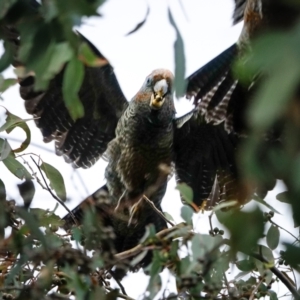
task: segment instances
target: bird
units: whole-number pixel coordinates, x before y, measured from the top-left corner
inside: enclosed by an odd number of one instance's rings
[[[104,64],[97,67],[85,66],[85,76],[78,94],[84,108],[84,116],[74,121],[63,101],[62,83],[65,67],[53,78],[45,91],[34,91],[34,74],[20,79],[20,93],[25,102],[25,107],[28,113],[34,115],[36,124],[41,131],[45,142],[55,141],[55,152],[77,168],[87,168],[95,164],[101,156],[108,160],[108,165],[105,171],[106,185],[98,189],[72,212],[81,221],[84,206],[96,205],[104,223],[111,226],[115,234],[115,247],[117,252],[125,251],[135,246],[144,235],[147,225],[153,224],[157,232],[168,226],[159,213],[169,177],[175,172],[177,182],[187,184],[193,190],[192,206],[195,210],[210,209],[221,201],[236,199],[240,205],[249,200],[250,195],[245,195],[240,184],[240,176],[236,159],[237,148],[242,138],[247,132],[245,113],[252,94],[248,86],[242,85],[232,71],[233,62],[245,51],[252,38],[264,31],[271,24],[277,24],[278,12],[283,12],[280,1],[254,0],[236,1],[233,17],[234,23],[244,20],[244,27],[238,42],[230,47],[186,79],[186,98],[193,99],[195,108],[182,117],[176,118],[175,114],[173,88],[174,80],[172,73],[164,69],[156,69],[148,75],[137,94],[128,102],[121,89],[110,63],[92,43],[78,32],[78,39],[87,44],[93,52]],[[64,219],[68,229],[73,221],[69,214]],[[289,26],[290,19],[282,18],[283,25]],[[157,210],[153,210],[146,199],[151,200]],[[269,14],[270,6],[277,14]]]
[[[78,39],[87,44],[97,57],[106,63],[99,67],[85,67],[85,76],[80,90],[78,94],[84,108],[84,116],[74,121],[63,101],[62,83],[65,67],[53,78],[45,91],[34,91],[34,73],[19,79],[21,97],[25,100],[25,107],[28,113],[34,115],[36,125],[41,131],[45,143],[55,140],[55,152],[75,167],[89,168],[102,156],[109,161],[105,172],[106,184],[93,194],[89,199],[99,200],[106,192],[109,200],[99,206],[106,221],[113,227],[116,238],[115,246],[117,252],[125,251],[136,245],[145,232],[146,225],[153,223],[157,232],[167,227],[166,222],[142,197],[145,196],[153,202],[157,210],[161,212],[161,202],[166,190],[168,179],[175,171],[178,182],[184,182],[193,189],[193,207],[200,208],[205,200],[209,208],[215,204],[210,203],[212,188],[218,181],[222,181],[220,196],[216,201],[226,197],[231,199],[236,192],[232,183],[237,178],[234,153],[236,144],[235,136],[226,132],[222,123],[216,126],[206,123],[196,108],[180,118],[175,117],[173,89],[174,79],[170,71],[163,69],[156,69],[148,75],[137,94],[128,102],[121,89],[110,63],[92,43],[78,32]],[[66,223],[70,220],[66,217]]]

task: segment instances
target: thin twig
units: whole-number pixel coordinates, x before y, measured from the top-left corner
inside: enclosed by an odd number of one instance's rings
[[[124,287],[120,281],[120,280],[116,278],[115,274],[116,273],[112,270],[107,271],[112,275],[113,278],[116,282],[120,288],[120,289],[122,293],[123,294],[127,296],[127,294]]]
[[[39,171],[47,188],[48,191],[54,199],[60,203],[67,211],[70,215],[72,219],[76,226],[78,226],[78,223],[73,213],[65,204],[65,203],[54,194],[48,185],[46,180],[44,176],[40,167],[33,158],[31,155],[31,158],[35,164]]]
[[[253,300],[258,289],[261,283],[263,282],[264,278],[261,278],[261,279],[257,284],[251,293],[250,298],[249,296],[249,300]]]
[[[164,220],[169,224],[174,227],[175,225],[174,223],[167,219],[161,211],[159,211],[155,205],[147,196],[143,195],[143,199],[147,201],[156,213]]]
[[[36,173],[28,162],[29,161],[26,161],[23,157],[24,155],[28,155],[26,154],[21,154],[23,155],[19,155],[15,157],[21,157],[23,159],[23,163],[26,165],[27,165],[31,172],[33,177],[35,178],[37,182],[42,188],[43,189],[47,190],[46,186],[44,186],[42,181],[41,180],[37,175]],[[27,153],[29,154],[38,156],[38,157],[40,161],[40,156],[33,153]]]
[[[210,229],[211,229],[211,233],[214,233],[212,223],[212,218],[214,214],[214,213],[213,209],[212,211],[208,217],[209,221]]]

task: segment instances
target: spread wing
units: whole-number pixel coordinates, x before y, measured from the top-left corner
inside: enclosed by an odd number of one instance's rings
[[[85,76],[79,93],[79,97],[83,104],[85,113],[83,118],[73,121],[63,101],[62,88],[62,83],[64,70],[55,76],[50,83],[49,88],[44,92],[37,92],[33,90],[34,82],[34,76],[30,76],[20,81],[20,92],[21,96],[25,101],[25,106],[28,113],[38,117],[36,124],[41,130],[45,143],[55,139],[56,155],[63,155],[65,159],[68,163],[72,163],[77,167],[87,168],[94,164],[100,157],[106,149],[108,142],[114,138],[116,125],[120,116],[128,105],[126,99],[121,90],[111,65],[108,63],[101,67],[85,67]],[[95,54],[101,59],[105,59],[103,55],[86,39],[82,36],[83,39],[88,43]]]
[[[198,207],[206,200],[206,208],[210,208],[220,201],[229,200],[236,200],[240,203],[247,201],[249,196],[241,186],[236,162],[238,145],[247,132],[247,127],[245,114],[247,110],[247,104],[253,93],[253,87],[244,86],[236,79],[232,70],[232,65],[239,52],[238,44],[234,44],[186,79],[187,83],[186,98],[192,98],[196,107],[194,111],[176,121],[175,128],[175,164],[177,180],[188,184],[194,191],[194,202]]]
[[[190,186],[193,190],[193,201],[198,207],[202,206],[203,201],[206,201],[205,206],[206,210],[212,207],[217,203],[223,200],[242,200],[237,189],[238,174],[236,167],[236,149],[238,141],[238,137],[232,133],[228,134],[224,128],[224,124],[215,125],[206,122],[197,109],[196,110],[176,120],[174,144],[176,178],[178,182],[183,182]]]

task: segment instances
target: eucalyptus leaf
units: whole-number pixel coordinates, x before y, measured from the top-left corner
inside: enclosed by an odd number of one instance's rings
[[[171,24],[175,30],[176,34],[176,40],[174,44],[175,64],[175,74],[174,83],[176,95],[177,97],[181,97],[185,94],[186,90],[185,69],[186,68],[185,63],[185,54],[183,40],[181,35],[177,26],[170,10],[171,9],[168,10],[169,20]]]
[[[273,250],[277,248],[278,244],[279,244],[280,232],[277,226],[271,225],[267,233],[267,234],[266,238],[268,247]]]
[[[193,192],[192,188],[185,183],[179,183],[178,185],[177,183],[176,189],[180,191],[181,196],[187,204],[191,204],[193,201]]]
[[[72,118],[75,120],[84,116],[84,108],[78,96],[79,91],[84,77],[84,70],[83,63],[76,58],[72,58],[69,62],[64,73],[63,84],[63,98],[67,108]]]
[[[66,191],[65,187],[64,180],[60,172],[55,168],[49,164],[44,162],[40,165],[41,170],[43,170],[50,182],[50,187],[54,190],[56,194],[61,200],[65,201],[66,199]]]
[[[29,120],[24,120],[15,115],[11,113],[6,109],[6,113],[7,117],[6,116],[6,121],[0,128],[0,132],[5,130],[8,134],[9,133],[14,129],[17,127],[21,128],[25,133],[26,135],[26,139],[24,140],[19,148],[12,150],[16,153],[24,151],[28,146],[30,144],[31,136],[31,132],[27,124],[25,122]]]

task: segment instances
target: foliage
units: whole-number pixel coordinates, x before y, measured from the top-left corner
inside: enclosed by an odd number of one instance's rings
[[[155,234],[150,226],[140,244],[131,250],[116,254],[113,248],[114,233],[99,221],[95,209],[86,210],[83,225],[66,232],[62,231],[63,222],[53,211],[29,208],[35,191],[32,181],[36,181],[49,191],[60,202],[65,201],[66,195],[63,179],[58,170],[39,158],[37,163],[32,157],[36,170],[29,165],[25,166],[19,161],[15,153],[23,153],[30,142],[30,131],[23,120],[7,111],[7,121],[0,129],[10,132],[17,126],[25,131],[26,139],[18,149],[12,149],[7,140],[0,139],[0,160],[16,177],[23,181],[17,186],[24,201],[23,206],[16,206],[14,201],[7,199],[4,180],[0,180],[0,296],[4,299],[74,299],[104,299],[108,300],[120,298],[130,299],[121,283],[115,290],[110,284],[111,278],[117,276],[112,267],[134,270],[149,251],[153,253],[152,262],[143,270],[151,277],[142,299],[153,299],[161,289],[161,269],[168,267],[176,281],[177,294],[164,292],[163,299],[252,299],[268,296],[273,300],[277,299],[277,289],[273,288],[275,282],[282,282],[295,297],[299,297],[293,275],[295,271],[300,272],[300,257],[299,238],[291,234],[293,241],[282,243],[281,236],[285,228],[273,220],[276,210],[262,199],[254,199],[255,209],[232,208],[235,203],[224,203],[214,208],[210,218],[210,230],[208,234],[199,233],[193,226],[192,218],[193,212],[189,206],[182,207],[182,217],[186,221]],[[246,183],[252,184],[255,180],[262,188],[275,178],[282,178],[287,186],[288,191],[278,195],[275,200],[291,204],[292,214],[296,224],[300,223],[299,185],[300,167],[299,152],[300,106],[297,92],[300,78],[299,65],[300,25],[288,32],[276,33],[263,37],[255,44],[251,53],[239,73],[246,78],[252,78],[260,70],[264,70],[260,76],[264,78],[248,114],[252,133],[240,151],[242,169]],[[23,43],[17,58],[26,65],[26,69],[18,69],[22,73],[34,72],[36,76],[36,90],[45,89],[54,75],[66,65],[63,89],[67,106],[75,108],[71,112],[74,119],[80,117],[84,113],[78,100],[77,91],[81,84],[83,64],[97,64],[87,44],[81,42],[72,30],[74,25],[79,25],[83,16],[97,15],[96,9],[103,1],[45,0],[37,11],[32,9],[30,0],[6,0],[0,2],[0,25],[14,25],[20,32]],[[283,124],[283,146],[279,148],[276,143],[264,147],[264,135],[277,123]],[[0,60],[1,72],[13,62],[14,50],[6,37],[4,43],[5,51]],[[182,41],[174,20],[170,13],[169,18],[177,33],[177,55],[184,55]],[[187,203],[191,203],[192,191],[186,186],[179,186]],[[4,90],[17,80],[0,78],[0,91]],[[221,228],[213,226],[212,217],[215,213]],[[228,277],[231,270],[235,270],[235,276]],[[182,69],[178,76],[182,76]]]

